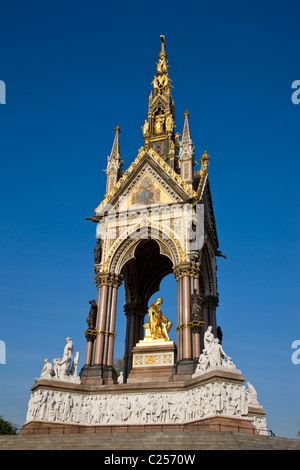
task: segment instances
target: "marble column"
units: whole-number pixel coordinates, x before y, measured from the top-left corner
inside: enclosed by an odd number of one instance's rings
[[[192,359],[192,346],[191,327],[188,326],[191,320],[190,307],[190,280],[188,276],[183,276],[182,280],[183,286],[183,294],[182,298],[183,306],[183,349],[182,353],[183,359]]]
[[[177,327],[183,323],[182,308],[182,278],[178,278],[180,279],[177,279]],[[182,329],[178,328],[177,329],[177,361],[178,361],[182,360],[183,356],[182,355],[182,346],[183,348],[182,339]]]
[[[118,287],[114,286],[112,289],[112,296],[111,311],[111,315],[109,327],[110,336],[108,338],[108,345],[107,364],[109,366],[113,366],[114,341],[115,337],[116,312]]]
[[[173,271],[177,280],[177,323],[177,337],[178,341],[177,348],[177,356],[176,375],[188,375],[193,373],[194,363],[193,340],[192,336],[191,309],[190,301],[191,297],[191,290],[194,286],[194,279],[199,270],[199,264],[192,261],[190,262],[184,262],[180,263],[174,267]]]
[[[194,359],[198,359],[200,355],[201,349],[201,326],[195,326],[193,329],[193,357]],[[197,278],[194,278],[194,289],[196,290],[197,294],[200,294],[200,288],[199,277],[195,277]],[[193,289],[192,292],[193,294]]]
[[[113,383],[116,379],[116,375],[113,366],[113,355],[115,331],[117,296],[118,287],[121,283],[121,276],[114,273],[96,271],[95,281],[98,289],[97,300],[98,309],[95,330],[91,332],[86,332],[87,343],[86,364],[82,370],[82,376],[87,383],[88,381],[87,377],[92,377],[94,381],[96,377],[101,377],[104,383]]]
[[[85,361],[85,365],[91,365],[92,361],[93,344],[95,339],[95,336],[93,335],[87,335],[86,333],[87,344],[86,357]]]
[[[98,306],[98,315],[96,329],[101,332],[105,330],[105,324],[107,312],[108,289],[108,285],[102,285],[101,290],[100,300]],[[95,346],[94,361],[94,365],[98,365],[103,363],[104,343],[105,338],[103,333],[99,333],[96,338]]]

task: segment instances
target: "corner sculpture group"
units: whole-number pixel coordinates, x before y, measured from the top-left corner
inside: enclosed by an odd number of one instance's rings
[[[51,364],[48,359],[44,359],[45,364],[42,370],[41,374],[40,379],[53,379],[65,381],[65,380],[70,381],[79,382],[80,384],[80,379],[77,375],[77,371],[79,360],[80,353],[77,352],[71,365],[73,353],[73,344],[71,338],[67,336],[66,340],[67,344],[65,346],[62,358],[57,358],[53,359],[54,366]]]

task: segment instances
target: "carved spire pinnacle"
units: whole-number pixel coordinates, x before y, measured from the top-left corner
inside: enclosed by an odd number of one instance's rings
[[[195,163],[194,146],[191,138],[189,126],[189,113],[187,109],[184,114],[185,119],[182,137],[180,144],[179,159],[181,174],[182,179],[192,186],[194,177],[194,170],[193,170]]]
[[[108,162],[106,171],[107,177],[106,194],[108,194],[119,179],[122,175],[122,170],[123,162],[121,158],[120,146],[119,137],[119,133],[121,132],[119,124],[114,131],[116,132],[111,152],[110,156],[107,157]]]
[[[120,127],[118,124],[115,130],[116,133],[110,157],[111,158],[121,159],[120,149],[119,136],[120,131],[121,133]]]
[[[190,116],[188,110],[186,110],[184,114],[185,118],[184,126],[183,130],[182,139],[182,143],[192,143],[192,142],[190,134],[189,123],[188,119]]]

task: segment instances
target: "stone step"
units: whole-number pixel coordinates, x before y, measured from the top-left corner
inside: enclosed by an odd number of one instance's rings
[[[105,450],[188,450],[232,450],[253,450],[257,449],[262,450],[300,450],[300,440],[265,436],[259,436],[240,433],[205,431],[198,432],[186,432],[142,433],[136,434],[128,433],[70,434],[64,434],[0,436],[0,450]]]

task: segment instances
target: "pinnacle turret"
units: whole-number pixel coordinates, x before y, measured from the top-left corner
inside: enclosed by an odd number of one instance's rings
[[[179,160],[181,178],[188,183],[192,185],[194,178],[194,171],[195,159],[194,146],[190,135],[189,122],[189,112],[186,110],[184,114],[185,118],[184,126],[183,130],[182,139],[180,143]]]
[[[107,157],[108,162],[106,170],[105,170],[107,175],[106,194],[108,194],[115,185],[120,177],[122,176],[122,170],[123,162],[121,158],[120,148],[119,135],[120,131],[121,132],[119,124],[114,131],[116,132],[111,152],[110,156]]]

